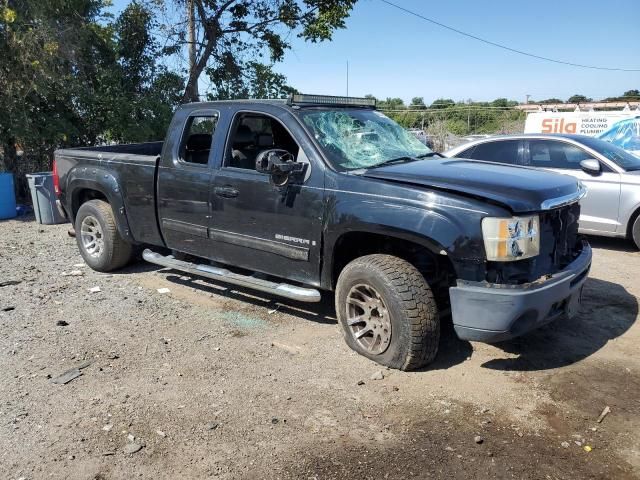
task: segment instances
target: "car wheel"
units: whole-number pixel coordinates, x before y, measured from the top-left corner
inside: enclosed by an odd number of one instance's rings
[[[84,260],[92,269],[102,272],[106,272],[122,268],[132,259],[134,251],[133,246],[121,237],[117,229],[114,215],[110,205],[102,200],[91,200],[81,205],[76,216],[75,224],[76,238],[80,252]]]
[[[336,310],[339,323],[348,346],[360,354],[390,368],[409,370],[421,367],[433,361],[438,351],[440,325],[437,307],[431,290],[421,273],[409,262],[391,255],[375,254],[358,258],[349,263],[341,272],[336,287]]]
[[[638,215],[635,220],[632,227],[631,232],[631,236],[637,248],[640,249],[640,215]]]

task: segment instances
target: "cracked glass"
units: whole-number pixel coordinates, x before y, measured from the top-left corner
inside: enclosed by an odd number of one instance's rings
[[[431,150],[423,144],[412,134],[383,114],[374,110],[356,109],[344,110],[312,110],[299,112],[303,122],[309,128],[328,159],[335,167],[341,170],[350,170],[370,168],[395,159],[408,158],[417,158],[430,154]]]

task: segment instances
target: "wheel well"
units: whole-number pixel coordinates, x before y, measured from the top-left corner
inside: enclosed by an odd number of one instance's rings
[[[75,221],[75,217],[81,205],[91,200],[97,199],[102,200],[108,202],[106,195],[98,190],[86,188],[85,189],[81,189],[74,193],[72,205],[72,216]]]
[[[633,227],[635,222],[640,215],[640,208],[639,206],[630,217],[630,219],[627,225],[627,238],[633,240]]]
[[[449,259],[445,256],[437,254],[425,246],[400,238],[366,232],[350,232],[341,236],[335,244],[334,249],[332,272],[332,289],[336,285],[339,274],[348,263],[357,258],[366,255],[379,253],[393,255],[403,259],[415,266],[422,274],[438,297],[436,290],[444,288],[448,291],[448,287],[453,284],[455,277],[455,272]]]

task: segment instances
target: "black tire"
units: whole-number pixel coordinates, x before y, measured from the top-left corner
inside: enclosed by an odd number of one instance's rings
[[[440,334],[440,324],[437,306],[430,288],[421,273],[410,263],[397,257],[381,254],[375,254],[358,258],[349,263],[342,271],[338,279],[335,296],[337,317],[347,344],[354,351],[382,365],[401,370],[411,370],[427,365],[435,359],[438,349]],[[355,327],[348,324],[350,312],[355,312],[347,301],[359,295],[358,289],[371,288],[381,302],[391,327],[389,343],[378,342],[378,349],[384,348],[379,345],[387,345],[385,350],[376,353],[364,348],[356,337],[355,329],[365,330],[369,323],[362,327]],[[364,308],[357,306],[356,308],[364,312]]]
[[[631,238],[635,244],[638,249],[640,249],[640,215],[637,215],[633,224],[631,228]]]
[[[122,238],[118,232],[114,215],[111,207],[107,202],[100,200],[91,200],[81,205],[76,216],[75,222],[76,240],[81,254],[86,263],[93,269],[102,272],[109,272],[123,267],[130,262],[134,254],[134,246]],[[89,222],[97,221],[103,248],[96,252],[90,252],[85,244],[86,235],[82,234],[83,223],[85,219]]]

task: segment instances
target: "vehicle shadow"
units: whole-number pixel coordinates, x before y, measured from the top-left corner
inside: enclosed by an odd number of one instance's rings
[[[121,269],[110,272],[110,274],[115,275],[125,275],[143,273],[157,271],[162,270],[164,267],[147,262],[143,261],[136,261],[129,264],[125,267]]]
[[[517,339],[494,344],[507,353],[519,355],[515,358],[498,358],[487,361],[482,366],[490,369],[516,371],[537,371],[557,368],[573,364],[590,356],[605,346],[607,342],[624,334],[636,321],[639,309],[637,299],[618,284],[592,278],[588,278],[583,295],[583,304],[579,315],[569,320],[559,320]]]
[[[638,250],[635,246],[632,241],[622,238],[601,237],[593,236],[587,236],[589,243],[593,248],[597,248],[625,252],[638,253]]]
[[[324,293],[319,303],[307,303],[286,299],[250,289],[226,284],[205,278],[186,276],[183,272],[167,269],[165,279],[175,284],[195,289],[207,294],[214,294],[223,296],[227,298],[270,309],[276,309],[280,313],[287,314],[318,323],[327,324],[337,323],[332,295]]]
[[[321,301],[317,303],[305,303],[277,297],[264,293],[236,286],[232,286],[205,278],[185,276],[183,272],[167,269],[163,271],[166,280],[177,285],[195,289],[206,294],[213,294],[261,307],[275,309],[280,313],[287,314],[305,320],[323,324],[337,324],[333,295],[328,292],[323,292]],[[472,348],[469,342],[459,340],[455,334],[449,314],[445,315],[442,322],[439,352],[434,362],[416,372],[446,369],[463,362],[471,356]]]
[[[422,372],[438,370],[445,370],[449,368],[462,363],[472,356],[473,350],[471,343],[458,338],[454,330],[450,315],[446,315],[442,317],[441,326],[441,333],[438,352],[437,356],[432,363],[422,368],[415,370],[417,372]]]

